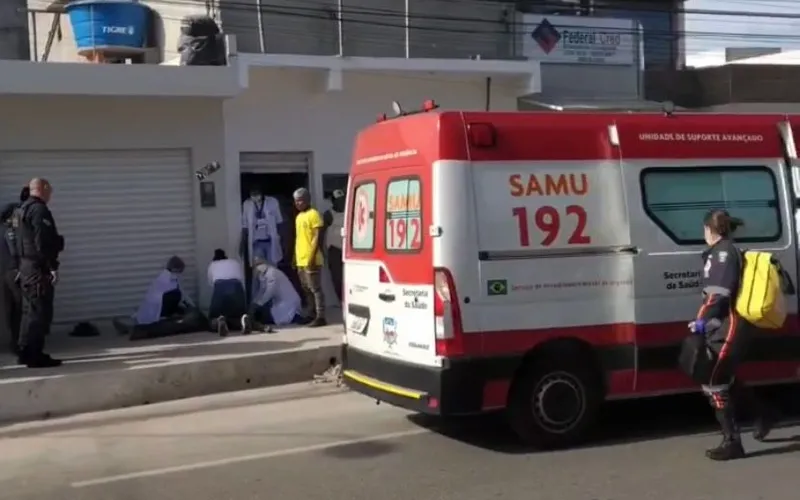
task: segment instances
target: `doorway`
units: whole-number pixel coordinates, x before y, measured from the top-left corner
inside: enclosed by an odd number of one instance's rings
[[[305,295],[302,291],[298,275],[291,265],[295,239],[295,227],[294,220],[297,214],[293,204],[292,192],[301,187],[309,188],[309,176],[307,172],[290,172],[286,173],[240,173],[240,192],[242,204],[250,195],[251,188],[260,188],[263,195],[275,198],[280,206],[283,223],[279,225],[278,231],[281,239],[281,243],[284,259],[279,267],[288,277],[300,296],[305,308],[306,302]],[[250,255],[245,255],[244,260],[246,284],[249,302],[252,289],[252,270],[250,266]]]

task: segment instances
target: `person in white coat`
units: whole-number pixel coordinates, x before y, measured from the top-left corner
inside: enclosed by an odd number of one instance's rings
[[[300,297],[286,274],[270,263],[259,257],[255,259],[254,278],[259,282],[258,293],[252,300],[249,317],[264,325],[274,325],[281,326],[291,324],[303,324],[307,322],[301,315],[302,306]]]
[[[254,259],[258,257],[277,265],[283,260],[283,254],[280,236],[278,230],[278,225],[283,223],[283,219],[278,201],[274,197],[264,196],[259,189],[255,188],[250,192],[250,198],[244,201],[242,208],[242,243],[246,243],[247,255],[252,268],[254,265]]]

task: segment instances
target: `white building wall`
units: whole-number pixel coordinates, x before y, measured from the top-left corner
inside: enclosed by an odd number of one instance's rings
[[[238,152],[281,151],[312,151],[314,160],[311,185],[317,204],[322,202],[321,175],[325,173],[345,173],[349,172],[353,143],[357,132],[375,121],[380,113],[392,114],[391,102],[397,100],[407,109],[418,109],[426,99],[433,99],[444,109],[485,110],[487,86],[485,78],[444,77],[425,74],[411,75],[370,74],[361,72],[345,72],[342,92],[325,92],[324,87],[324,72],[316,71],[251,68],[249,88],[237,97],[225,102],[225,128],[228,153],[226,160],[229,165],[238,164]],[[517,110],[518,87],[498,81],[491,84],[490,110],[509,111]],[[238,172],[227,170],[230,194],[238,193]]]
[[[217,204],[215,208],[200,208],[199,189],[192,172],[211,161],[220,161],[225,155],[222,103],[221,99],[42,96],[16,96],[0,95],[0,156],[5,151],[64,150],[129,150],[138,148],[147,149],[189,149],[191,158],[191,166],[185,174],[193,183],[193,219],[186,220],[186,224],[194,224],[196,262],[201,304],[207,304],[211,293],[206,282],[205,271],[215,248],[222,247],[232,253],[237,249],[226,245],[227,222],[225,176],[218,174],[211,178],[216,184]],[[143,220],[130,230],[140,232],[143,238],[147,238],[148,220]],[[91,224],[93,219],[104,214],[86,213],[86,223]],[[58,186],[54,186],[54,196],[58,196]],[[153,263],[156,270],[164,263]],[[102,285],[113,289],[113,282]],[[124,268],[125,261],[118,264]]]

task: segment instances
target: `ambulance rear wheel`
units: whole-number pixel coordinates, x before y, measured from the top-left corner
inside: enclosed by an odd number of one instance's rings
[[[517,436],[527,444],[543,449],[564,448],[578,444],[586,438],[596,420],[603,397],[600,374],[595,373],[591,363],[579,356],[573,356],[572,361],[564,360],[539,359],[535,361],[521,372],[513,383],[509,399],[508,412],[510,426]]]

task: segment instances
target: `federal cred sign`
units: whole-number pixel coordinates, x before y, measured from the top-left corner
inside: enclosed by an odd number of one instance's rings
[[[523,16],[524,31],[523,50],[525,56],[533,60],[550,63],[581,64],[631,65],[636,64],[638,57],[639,24],[633,20],[564,16],[545,16],[528,14]]]

